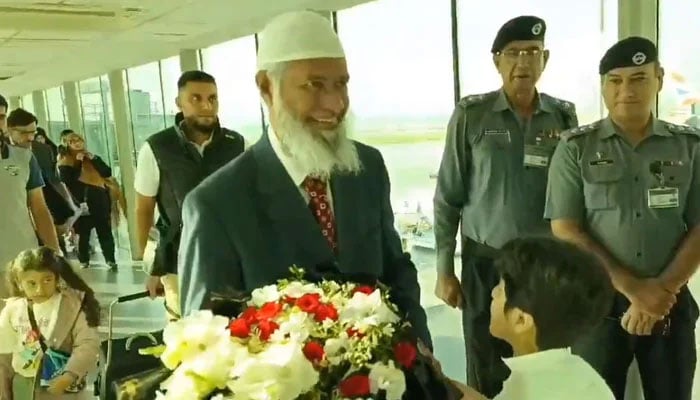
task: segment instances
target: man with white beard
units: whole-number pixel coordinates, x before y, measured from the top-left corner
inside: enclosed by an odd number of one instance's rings
[[[416,335],[432,349],[425,313],[420,304],[420,291],[415,266],[402,250],[399,235],[395,232],[388,174],[382,157],[378,150],[349,139],[346,118],[349,105],[347,87],[349,79],[343,48],[329,21],[313,11],[286,13],[273,19],[259,35],[257,85],[269,111],[271,126],[267,135],[238,158],[208,178],[186,198],[183,209],[183,228],[179,261],[182,314],[211,306],[212,294],[235,290],[248,292],[288,276],[292,264],[308,269],[329,268],[347,276],[371,276],[390,286],[393,300],[412,324]]]

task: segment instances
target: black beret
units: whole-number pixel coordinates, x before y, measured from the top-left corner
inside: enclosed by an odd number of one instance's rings
[[[654,62],[658,60],[658,54],[657,49],[654,43],[646,38],[633,36],[621,40],[608,49],[600,61],[599,68],[599,74],[603,75],[616,68],[631,67],[639,66]]]
[[[535,16],[519,16],[508,21],[500,28],[492,45],[491,52],[494,54],[500,51],[512,41],[521,40],[538,40],[544,42],[546,27],[544,20]]]

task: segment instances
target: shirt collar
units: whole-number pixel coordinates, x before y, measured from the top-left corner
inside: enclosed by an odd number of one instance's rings
[[[551,368],[560,362],[564,362],[567,358],[571,357],[571,348],[558,348],[534,353],[526,355],[503,359],[506,365],[510,368],[512,372],[520,372],[527,373],[534,369],[542,369]]]
[[[658,119],[652,116],[653,121],[650,127],[651,131],[648,135],[664,136],[668,137],[673,135],[668,129],[665,123]],[[609,115],[608,117],[603,120],[600,130],[601,134],[601,138],[605,139],[613,136],[614,135],[619,135],[617,128]]]
[[[500,88],[498,96],[493,106],[493,110],[496,111],[513,110],[510,104],[503,88]],[[537,99],[536,113],[540,111],[550,112],[548,113],[554,112],[554,109],[552,105],[545,97],[541,96],[539,92],[536,92],[536,101]]]
[[[304,181],[310,172],[305,170],[295,159],[287,154],[284,150],[282,144],[274,131],[270,127],[268,130],[268,137],[272,148],[279,160],[296,186],[301,186]]]

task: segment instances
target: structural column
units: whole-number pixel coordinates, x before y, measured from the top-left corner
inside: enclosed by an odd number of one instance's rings
[[[84,134],[84,129],[81,106],[79,89],[77,82],[65,82],[63,85],[64,100],[65,104],[69,128],[77,131]]]
[[[38,126],[42,127],[48,131],[49,128],[47,107],[43,90],[39,90],[32,92],[32,99],[34,107],[34,113],[38,121]]]
[[[21,97],[19,96],[12,96],[7,99],[9,104],[9,107],[8,114],[10,110],[12,110],[21,107],[21,102],[22,104]]]
[[[180,51],[180,61],[181,71],[201,70],[202,68],[199,51],[194,49],[185,49]]]
[[[618,27],[620,39],[632,36],[642,36],[656,42],[658,37],[657,26],[657,20],[658,0],[618,0]]]
[[[134,188],[135,170],[135,151],[132,136],[131,122],[129,112],[126,84],[123,70],[115,70],[108,74],[109,83],[111,90],[111,100],[114,116],[117,151],[118,151],[120,171],[122,189],[126,200],[127,206],[126,214],[128,229],[131,254],[135,254],[137,247],[135,203],[136,196]]]

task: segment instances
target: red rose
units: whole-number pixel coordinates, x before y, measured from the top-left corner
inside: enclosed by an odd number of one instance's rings
[[[259,332],[260,339],[266,342],[272,334],[279,328],[279,325],[273,321],[269,320],[262,320],[257,325]]]
[[[296,301],[296,306],[300,308],[303,311],[309,313],[314,313],[320,304],[320,295],[316,293],[312,293],[304,295]]]
[[[293,305],[297,302],[297,298],[296,297],[286,296],[281,300],[285,303],[289,305]]]
[[[331,304],[319,304],[314,313],[314,319],[318,322],[322,322],[327,318],[333,320],[331,321],[336,321],[338,318],[338,312],[335,307]]]
[[[258,321],[262,321],[271,319],[275,317],[279,314],[282,309],[282,305],[276,302],[269,302],[265,304],[256,312],[255,317]]]
[[[370,381],[368,375],[353,375],[340,382],[339,386],[339,390],[342,396],[346,398],[352,398],[368,396],[370,393]]]
[[[243,318],[239,318],[232,321],[229,326],[230,333],[231,337],[246,338],[250,335],[250,324]]]
[[[356,287],[353,291],[353,295],[358,292],[363,293],[367,295],[371,295],[375,290],[375,288],[367,285],[363,285],[363,286]]]
[[[417,355],[417,350],[415,346],[409,342],[405,341],[397,343],[394,347],[394,355],[398,363],[407,369],[413,368],[412,367]]]
[[[313,363],[318,363],[324,358],[325,354],[324,347],[319,343],[314,341],[310,341],[303,347],[303,352],[307,359]]]
[[[257,322],[257,318],[256,315],[258,310],[254,307],[250,306],[238,317],[245,320],[249,325],[251,325]]]
[[[348,328],[346,331],[347,335],[350,337],[356,337],[361,338],[365,336],[365,335],[358,330],[354,328]]]

